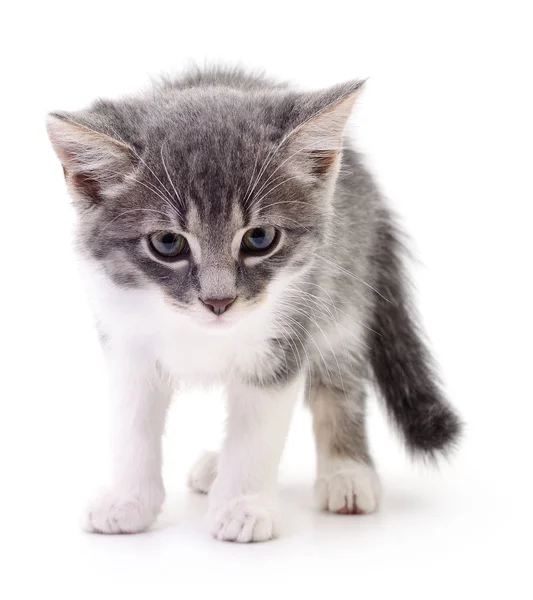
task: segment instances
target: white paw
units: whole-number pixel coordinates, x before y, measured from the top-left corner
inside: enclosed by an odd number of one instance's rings
[[[113,490],[105,491],[91,503],[85,513],[82,526],[85,531],[93,533],[113,534],[128,533],[136,533],[146,530],[155,520],[160,511],[164,497],[163,487],[150,489],[137,494]]]
[[[188,476],[188,484],[191,490],[195,491],[195,492],[207,494],[209,491],[216,477],[218,462],[218,453],[205,451],[198,459],[191,469]]]
[[[211,533],[217,540],[238,542],[242,543],[266,541],[278,536],[279,524],[276,503],[271,499],[265,499],[260,496],[243,496],[232,500],[217,508],[210,510],[209,516]]]
[[[330,461],[318,476],[315,486],[315,492],[318,503],[321,509],[341,514],[368,514],[374,512],[377,508],[380,495],[380,483],[374,468],[364,463],[351,460]]]

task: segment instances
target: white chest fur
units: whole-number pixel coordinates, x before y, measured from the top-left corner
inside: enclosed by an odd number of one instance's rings
[[[175,380],[202,385],[227,379],[237,372],[253,372],[268,361],[270,348],[266,340],[272,329],[272,318],[267,310],[257,311],[238,322],[229,326],[207,328],[193,322],[190,316],[182,314],[168,304],[156,288],[145,290],[130,289],[117,286],[98,265],[91,261],[83,261],[82,270],[91,304],[102,333],[114,340],[137,347],[141,346],[148,356],[154,357]]]

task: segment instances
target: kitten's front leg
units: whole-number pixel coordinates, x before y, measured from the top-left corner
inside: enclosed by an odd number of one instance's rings
[[[111,487],[100,494],[89,506],[84,517],[84,529],[90,532],[105,533],[133,533],[145,530],[152,524],[160,511],[164,498],[164,490],[161,472],[161,441],[166,413],[171,394],[170,386],[160,374],[155,360],[141,348],[111,346],[105,349],[111,387],[112,417],[111,427],[113,458],[113,478]]]
[[[217,476],[209,494],[209,521],[212,534],[219,540],[246,542],[264,541],[276,537],[278,530],[277,472],[293,409],[300,387],[300,380],[296,379],[286,385],[268,388],[251,386],[238,382],[231,383],[229,387],[229,410],[226,437],[219,459]]]

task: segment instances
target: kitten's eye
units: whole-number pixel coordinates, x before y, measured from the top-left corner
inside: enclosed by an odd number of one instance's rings
[[[277,230],[273,227],[269,226],[259,227],[248,230],[243,236],[241,246],[242,250],[251,253],[258,253],[270,249],[277,240],[278,236]]]
[[[165,258],[174,258],[186,254],[190,248],[184,236],[171,232],[163,232],[152,233],[149,237],[149,242],[152,249],[155,253]]]

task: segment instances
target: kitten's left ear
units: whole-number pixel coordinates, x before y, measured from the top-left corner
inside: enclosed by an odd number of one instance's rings
[[[84,207],[100,203],[112,194],[134,168],[136,163],[135,151],[126,143],[94,129],[83,122],[76,120],[75,115],[63,113],[53,113],[48,116],[46,125],[49,137],[56,153],[62,163],[67,183],[75,199]]]
[[[339,85],[324,91],[303,95],[298,113],[300,121],[287,135],[283,143],[291,153],[299,170],[309,178],[316,180],[322,180],[335,173],[338,166],[342,147],[343,136],[346,125],[357,97],[361,91],[364,80]]]

